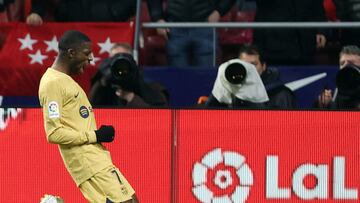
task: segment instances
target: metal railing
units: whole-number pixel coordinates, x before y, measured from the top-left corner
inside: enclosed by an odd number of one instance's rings
[[[216,23],[200,22],[182,22],[177,23],[171,22],[161,23],[149,22],[141,24],[140,20],[141,10],[141,0],[137,0],[137,7],[136,24],[134,40],[134,57],[137,62],[138,60],[138,49],[140,30],[142,28],[154,29],[157,28],[214,28],[213,53],[214,56],[213,61],[213,65],[217,64],[216,63],[216,28],[240,28],[263,29],[269,28],[273,29],[296,28],[308,29],[321,28],[360,28],[360,22],[220,22]]]
[[[220,22],[216,23],[198,22],[192,23],[188,22],[178,23],[156,23],[150,22],[152,23],[143,23],[142,26],[144,28],[189,28],[193,27],[202,28],[251,28],[255,29],[274,28],[314,28],[360,28],[360,22]]]

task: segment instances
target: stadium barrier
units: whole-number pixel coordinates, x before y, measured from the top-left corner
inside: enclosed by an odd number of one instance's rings
[[[214,202],[359,202],[359,183],[360,155],[359,112],[321,111],[279,111],[217,110],[115,109],[94,109],[98,124],[114,124],[117,136],[114,142],[105,145],[111,153],[113,160],[134,187],[141,202],[160,202],[183,203]],[[45,193],[60,196],[67,202],[75,202],[80,203],[85,201],[64,167],[57,146],[46,142],[41,109],[8,109],[0,109],[0,202],[6,203],[17,202],[38,202]]]
[[[170,98],[169,108],[186,108],[196,106],[197,99],[201,96],[206,96],[210,95],[217,73],[217,69],[213,67],[205,67],[197,69],[187,68],[163,67],[144,67],[143,72],[147,81],[153,81],[158,82],[167,88]],[[297,101],[297,106],[302,109],[308,109],[313,108],[313,105],[319,94],[325,88],[335,89],[335,77],[338,70],[338,66],[285,66],[283,67],[278,67],[281,78],[284,83],[292,85]],[[0,99],[0,106],[5,107],[12,107],[16,106],[27,107],[38,107],[39,103],[37,95],[38,89],[38,85],[26,83],[20,83],[24,85],[17,85],[19,82],[14,81],[9,89],[15,93],[22,92],[25,87],[27,91],[33,92],[30,96],[21,96],[7,95]],[[91,77],[96,70],[94,68],[86,71],[86,75],[82,76],[82,83],[78,81],[82,87],[89,86]],[[42,74],[32,74],[36,78],[40,78]],[[9,69],[6,71],[16,73],[16,70]],[[35,78],[31,81],[37,81]],[[0,79],[3,77],[0,74]],[[28,71],[22,73],[26,74]]]

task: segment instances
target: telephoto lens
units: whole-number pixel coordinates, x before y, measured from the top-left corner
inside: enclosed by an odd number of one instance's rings
[[[240,84],[245,80],[246,76],[246,70],[244,66],[240,63],[232,63],[226,68],[225,73],[225,77],[228,82],[235,85]]]
[[[360,97],[360,68],[354,65],[350,64],[340,70],[337,74],[336,79],[336,83],[339,93],[340,94],[345,96],[354,97]]]
[[[123,53],[121,53],[114,56],[111,63],[111,74],[113,79],[112,82],[112,87],[119,88],[130,91],[135,91],[138,85],[139,79],[139,70],[137,65],[131,54]]]
[[[120,80],[128,76],[133,69],[136,69],[133,67],[136,67],[136,64],[133,58],[130,54],[122,53],[114,56],[111,65],[111,71],[113,76],[116,80]]]

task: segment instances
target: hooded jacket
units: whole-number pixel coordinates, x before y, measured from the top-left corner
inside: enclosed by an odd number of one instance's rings
[[[267,107],[271,109],[292,109],[296,108],[296,98],[293,92],[287,87],[284,84],[280,79],[280,75],[277,69],[273,68],[268,68],[261,74],[261,78],[265,87],[267,93],[269,97],[269,101],[266,104]]]

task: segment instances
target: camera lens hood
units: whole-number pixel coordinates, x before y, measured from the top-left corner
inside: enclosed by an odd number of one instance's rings
[[[228,82],[235,85],[240,84],[245,80],[247,74],[246,72],[246,68],[240,63],[233,63],[229,65],[228,66],[225,71],[225,77]]]
[[[347,96],[353,97],[355,96],[360,97],[360,86],[360,68],[356,66],[351,64],[346,66],[340,70],[337,74],[336,79],[336,84],[340,95],[341,94]]]
[[[134,72],[137,69],[137,65],[131,54],[125,53],[121,53],[114,55],[110,66],[111,68],[111,72],[114,78],[119,80],[120,79],[125,76],[126,76],[126,74]]]

